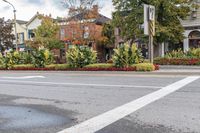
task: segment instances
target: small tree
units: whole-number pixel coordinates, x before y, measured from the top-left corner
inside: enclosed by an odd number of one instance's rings
[[[41,25],[36,29],[34,31],[35,35],[35,39],[34,37],[33,41],[28,41],[29,46],[33,47],[31,48],[35,48],[37,49],[41,47],[50,49],[59,48],[61,47],[61,43],[58,43],[59,41],[57,37],[57,34],[59,30],[59,27],[53,20],[50,16],[42,16],[41,14],[40,18],[42,21]]]
[[[5,21],[4,18],[0,18],[0,50],[2,53],[5,49],[12,48],[14,47],[13,42],[13,41],[15,38],[13,34],[12,33],[12,22],[9,20]]]
[[[111,24],[107,23],[103,25],[102,34],[102,35],[104,38],[104,43],[107,45],[114,45],[115,41],[114,28],[115,27]]]
[[[159,44],[159,43],[171,41],[177,43],[178,43],[184,39],[184,34],[183,36],[184,29],[182,25],[181,24],[180,20],[183,19],[188,16],[188,14],[191,10],[193,6],[197,6],[191,2],[195,0],[112,0],[116,10],[114,14],[113,13],[114,22],[116,27],[120,27],[121,31],[121,35],[124,37],[125,41],[130,40],[134,41],[134,40],[142,38],[144,33],[141,27],[144,21],[143,18],[143,4],[147,4],[154,5],[156,9],[156,19],[155,17],[156,28],[155,43]]]

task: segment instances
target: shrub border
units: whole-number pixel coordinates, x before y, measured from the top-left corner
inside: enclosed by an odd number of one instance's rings
[[[16,71],[137,71],[136,68],[136,67],[120,68],[113,67],[107,68],[100,68],[96,67],[92,68],[72,68],[60,69],[53,67],[47,68],[43,68],[27,67],[28,68],[22,67],[20,68],[19,66],[18,68],[14,68],[8,69],[0,68],[0,70]],[[159,65],[153,65],[155,66],[155,70],[159,70],[160,69]]]
[[[183,59],[179,58],[163,58],[165,57],[161,58],[154,59],[154,62],[159,65],[192,65],[190,66],[194,65],[192,66],[196,65],[200,65],[200,59],[198,58],[181,58]]]

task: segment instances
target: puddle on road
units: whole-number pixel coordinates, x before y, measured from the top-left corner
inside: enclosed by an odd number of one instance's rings
[[[71,119],[57,115],[44,112],[34,109],[26,107],[8,106],[0,106],[0,129],[7,129],[14,128],[18,129],[19,128],[29,128],[44,127],[57,126],[69,123],[71,122]]]

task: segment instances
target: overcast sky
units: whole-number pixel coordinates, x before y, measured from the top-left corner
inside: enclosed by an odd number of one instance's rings
[[[17,11],[17,19],[23,20],[27,20],[27,21],[35,15],[37,11],[42,14],[52,14],[52,15],[55,19],[57,16],[62,17],[66,17],[67,15],[67,11],[63,6],[61,3],[62,0],[7,0],[10,2],[14,5]],[[111,18],[111,12],[113,11],[112,0],[97,0],[101,8],[101,13],[106,16]],[[13,10],[10,5],[9,5],[1,0],[0,1],[0,17],[3,17],[7,19],[13,19]]]

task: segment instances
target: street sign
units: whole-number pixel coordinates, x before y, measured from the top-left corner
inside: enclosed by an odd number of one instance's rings
[[[144,33],[145,35],[149,35],[149,17],[148,16],[149,12],[148,9],[149,11],[149,6],[145,4],[144,5]]]
[[[149,6],[149,20],[151,21],[155,21],[155,7],[150,5]]]
[[[153,59],[154,57],[153,53],[154,49],[153,42],[153,38],[155,34],[155,7],[151,5],[148,5],[144,4],[144,34],[149,36],[149,43],[148,47],[149,55],[150,62],[153,63]]]
[[[154,36],[155,32],[155,7],[151,5],[144,4],[144,34],[146,35],[150,35],[151,30],[152,31]]]

